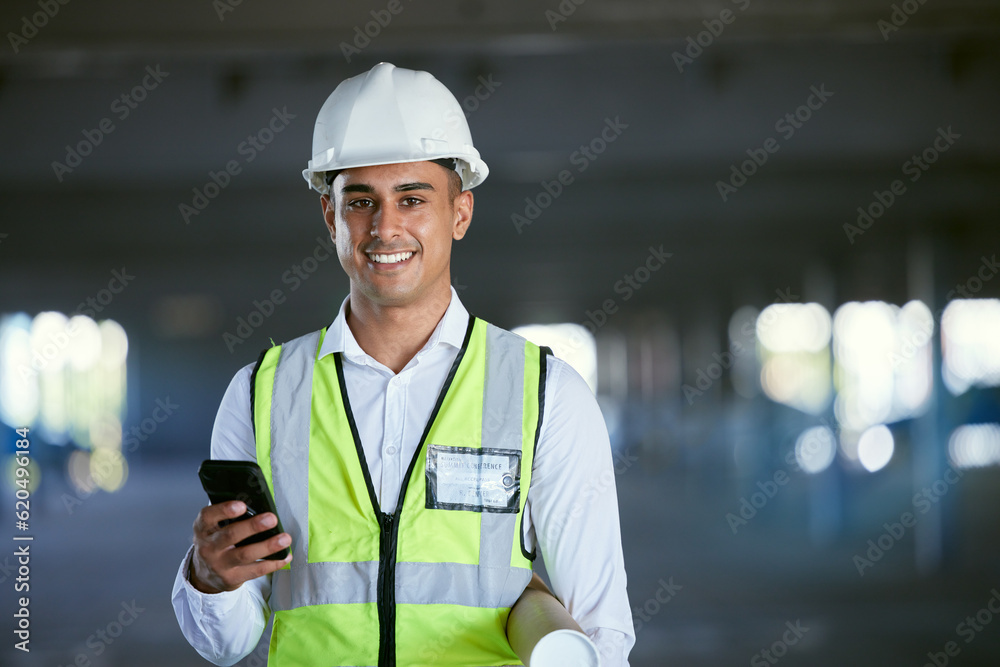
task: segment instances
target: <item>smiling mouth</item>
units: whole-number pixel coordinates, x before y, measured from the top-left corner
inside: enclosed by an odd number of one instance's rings
[[[391,264],[403,262],[411,258],[414,253],[412,252],[402,252],[390,254],[376,253],[366,253],[367,257],[373,262],[377,264]]]

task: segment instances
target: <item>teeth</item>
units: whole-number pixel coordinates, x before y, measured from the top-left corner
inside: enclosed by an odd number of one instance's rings
[[[405,253],[387,254],[369,254],[369,256],[375,263],[396,263],[410,258],[414,254],[411,252],[403,252]]]

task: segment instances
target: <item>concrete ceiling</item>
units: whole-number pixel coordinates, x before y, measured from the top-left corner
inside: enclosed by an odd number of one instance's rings
[[[629,308],[659,307],[679,317],[708,310],[723,317],[741,302],[768,303],[775,289],[788,287],[808,298],[908,298],[907,261],[914,243],[929,239],[940,284],[967,276],[996,246],[1000,92],[1000,7],[995,2],[901,3],[914,13],[892,31],[893,3],[847,2],[530,2],[269,3],[199,0],[167,3],[67,2],[25,42],[12,37],[0,58],[0,234],[0,298],[6,309],[72,308],[120,266],[133,267],[138,277],[118,315],[150,327],[156,303],[176,295],[208,296],[218,307],[222,327],[282,283],[281,275],[310,252],[323,230],[316,201],[298,175],[308,157],[314,114],[337,82],[382,60],[431,71],[466,102],[474,138],[492,173],[478,190],[474,229],[456,250],[454,276],[465,300],[509,326],[525,319],[576,320],[614,293],[615,282],[642,264],[653,246],[674,253],[667,266],[637,292]],[[347,289],[339,268],[327,263],[280,325],[292,332],[325,319]],[[843,228],[898,178],[907,189],[872,228],[853,238]],[[200,214],[185,220],[178,209],[233,159],[242,170]],[[903,165],[949,127],[959,137],[917,181],[910,181]],[[11,33],[32,34],[25,21],[41,24],[41,2],[7,2],[0,9],[0,26]],[[718,185],[772,137],[778,148],[737,191],[721,197]],[[564,168],[575,179],[529,227],[513,222]],[[245,141],[265,127],[277,109],[294,116],[267,147],[248,156]],[[53,165],[100,128],[103,119],[114,127],[71,172]],[[582,172],[579,151],[616,119],[624,129]],[[814,88],[833,93],[798,128],[778,123],[810,100]],[[122,96],[151,76],[157,70],[161,81],[124,115]],[[703,50],[686,63],[679,56],[701,32]],[[356,54],[343,44],[361,45],[365,26],[375,36]]]

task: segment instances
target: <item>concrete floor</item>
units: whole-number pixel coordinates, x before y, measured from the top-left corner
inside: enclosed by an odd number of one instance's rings
[[[632,667],[750,665],[868,666],[923,665],[954,640],[958,655],[947,660],[956,666],[996,665],[1000,659],[1000,622],[983,624],[981,631],[957,633],[960,622],[983,609],[1000,581],[994,549],[971,534],[947,574],[919,578],[912,570],[912,545],[904,538],[861,578],[851,559],[866,544],[866,537],[848,537],[818,548],[793,528],[801,523],[802,490],[792,483],[735,536],[724,518],[740,495],[720,492],[691,478],[651,471],[640,463],[617,477],[631,605],[645,614],[631,658]],[[196,475],[197,463],[136,461],[126,487],[117,494],[97,494],[67,509],[65,490],[53,477],[32,505],[31,654],[13,650],[10,631],[0,651],[0,665],[26,666],[158,667],[205,664],[180,635],[169,600],[174,573],[190,539],[190,524],[204,499]],[[134,621],[108,644],[96,638],[100,628],[113,633],[124,604],[137,610]],[[12,578],[3,582],[2,613],[9,619],[13,609]],[[802,637],[786,649],[780,643],[790,623]],[[668,602],[662,604],[664,584],[680,585]],[[240,663],[260,666],[264,648]],[[770,661],[760,652],[774,648]]]

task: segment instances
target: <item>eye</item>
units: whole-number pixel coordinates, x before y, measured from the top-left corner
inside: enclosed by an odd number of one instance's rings
[[[407,196],[402,201],[403,206],[414,206],[423,203],[423,201],[421,198],[413,196]]]
[[[374,202],[368,198],[359,198],[347,202],[347,206],[351,208],[369,208],[374,206]]]

